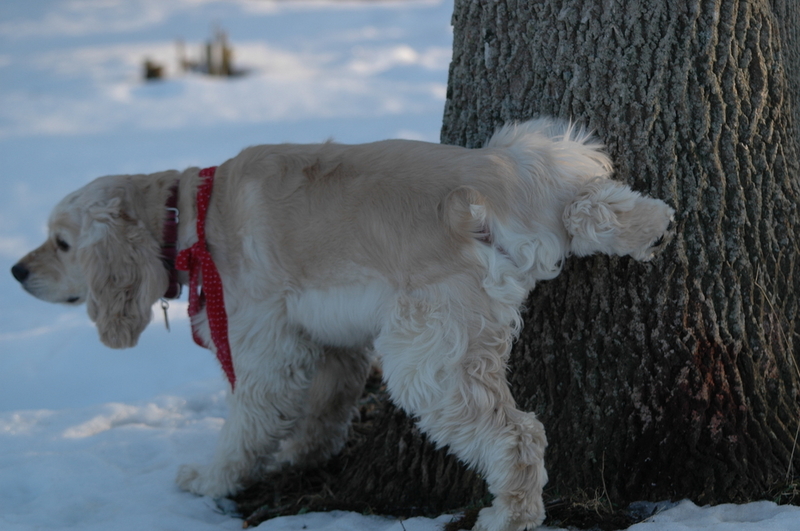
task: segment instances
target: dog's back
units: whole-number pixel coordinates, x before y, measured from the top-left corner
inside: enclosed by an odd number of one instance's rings
[[[322,144],[313,146],[288,144],[250,147],[218,169],[215,194],[236,195],[223,201],[236,207],[212,222],[225,225],[224,234],[242,232],[244,225],[248,234],[260,234],[267,245],[260,249],[280,250],[280,256],[260,257],[259,261],[270,260],[287,275],[281,281],[316,287],[331,282],[345,282],[370,270],[388,279],[396,288],[413,289],[434,282],[452,270],[463,270],[475,257],[468,249],[490,240],[523,269],[539,268],[537,278],[557,275],[556,265],[564,255],[543,257],[541,244],[531,249],[531,234],[546,232],[548,237],[567,239],[561,218],[563,207],[576,186],[575,181],[609,173],[609,159],[567,131],[556,131],[550,122],[537,122],[500,129],[483,150],[403,140],[392,140],[360,145]],[[586,156],[564,165],[563,157],[575,157],[575,146],[583,146]]]

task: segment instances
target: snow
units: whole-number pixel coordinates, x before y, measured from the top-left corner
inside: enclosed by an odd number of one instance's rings
[[[218,164],[248,145],[286,141],[317,142],[331,138],[348,143],[399,137],[436,141],[440,129],[452,35],[450,26],[451,0],[360,1],[184,0],[4,0],[0,8],[0,154],[3,190],[0,200],[0,264],[5,270],[44,239],[48,211],[62,196],[98,176]],[[171,332],[166,331],[160,309],[136,348],[114,352],[101,345],[84,309],[45,304],[25,294],[8,274],[0,285],[0,530],[218,530],[242,528],[226,504],[180,492],[172,482],[179,463],[208,461],[225,414],[223,378],[213,356],[191,342],[185,300],[170,303]],[[800,509],[768,502],[700,508],[687,501],[665,509],[630,530],[800,530]],[[334,511],[274,519],[259,526],[265,530],[432,531],[451,518],[402,520]],[[234,49],[235,65],[249,72],[235,79],[217,79],[179,71],[175,43],[180,38],[193,58],[217,27],[226,30]],[[167,79],[148,84],[140,78],[145,57],[166,65]]]

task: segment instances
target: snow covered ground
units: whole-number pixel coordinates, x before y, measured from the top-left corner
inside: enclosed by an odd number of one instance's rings
[[[249,144],[283,142],[317,142],[331,138],[348,143],[400,137],[437,141],[441,122],[451,41],[449,0],[368,1],[180,0],[2,0],[0,14],[0,269],[7,271],[23,254],[43,241],[48,211],[63,195],[98,176],[218,164]],[[169,334],[159,314],[133,350],[113,351],[101,346],[84,310],[46,304],[25,294],[8,273],[0,283],[0,530],[216,530],[241,528],[241,522],[211,500],[177,491],[172,479],[180,463],[208,460],[225,414],[222,378],[213,356],[192,344],[183,302],[171,303]],[[800,530],[800,509],[766,502],[701,509],[686,501],[630,529],[637,531],[688,530]],[[260,525],[260,530],[434,531],[450,518],[398,520],[347,513],[325,513],[277,519]],[[236,66],[248,70],[248,75],[226,80],[180,72],[175,42],[180,38],[193,58],[217,27],[226,30],[234,48]],[[167,79],[147,84],[141,78],[145,57],[165,65]]]

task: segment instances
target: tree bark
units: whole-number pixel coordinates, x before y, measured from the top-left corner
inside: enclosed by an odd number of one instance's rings
[[[761,0],[715,2],[695,0],[457,1],[454,16],[454,51],[441,141],[478,147],[499,123],[545,114],[574,119],[594,129],[616,161],[617,178],[676,207],[679,236],[652,264],[642,265],[625,258],[572,259],[560,277],[537,287],[530,300],[525,328],[512,357],[511,382],[522,408],[537,411],[548,430],[550,488],[563,494],[578,490],[604,492],[614,501],[689,497],[701,503],[745,500],[762,496],[790,472],[798,422],[797,315],[799,227],[796,118],[797,80],[787,83],[786,67],[797,67],[797,3]]]
[[[784,69],[788,74],[786,78],[788,95],[791,99],[794,113],[793,119],[795,128],[793,135],[797,145],[797,152],[800,153],[800,19],[800,11],[795,0],[771,0],[776,22],[779,28],[782,45],[781,49]]]

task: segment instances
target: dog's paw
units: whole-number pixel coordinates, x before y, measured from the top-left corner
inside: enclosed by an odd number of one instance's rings
[[[638,261],[648,261],[670,241],[675,211],[663,201],[634,192],[628,185],[608,179],[593,179],[584,184],[563,212],[563,222],[571,238],[570,249],[576,256],[587,256],[597,253],[622,256],[629,255]]]
[[[643,252],[644,256],[640,261],[648,261],[661,252],[671,241],[675,235],[674,210],[670,209],[669,214],[669,222],[664,232],[659,235],[653,242],[649,244],[647,250]]]
[[[176,478],[177,485],[183,490],[202,496],[208,496],[214,498],[221,498],[232,494],[237,490],[235,484],[222,478],[217,474],[213,474],[209,467],[193,464],[191,465],[182,465],[179,469]]]
[[[198,492],[197,487],[198,479],[200,476],[199,465],[180,465],[176,478],[176,482],[179,488],[186,491],[196,494],[201,495],[204,493]]]
[[[633,244],[633,250],[629,253],[634,259],[645,262],[649,261],[666,247],[674,237],[675,233],[674,210],[662,201],[650,198],[642,198],[640,202],[647,202],[647,206],[651,207],[647,217],[632,224],[621,233],[633,243],[644,237],[645,243],[639,246]]]

